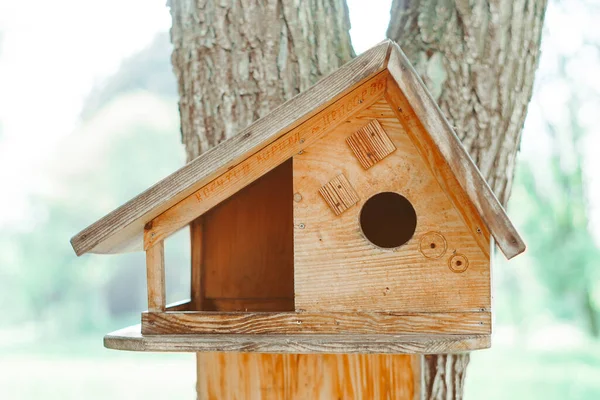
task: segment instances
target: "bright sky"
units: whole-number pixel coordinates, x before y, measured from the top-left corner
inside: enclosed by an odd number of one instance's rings
[[[24,2],[0,0],[0,155],[0,181],[4,190],[0,199],[0,227],[20,222],[28,212],[28,199],[32,194],[49,191],[53,183],[45,168],[51,160],[61,140],[76,129],[78,112],[86,95],[94,85],[114,73],[123,58],[141,49],[151,41],[156,32],[169,30],[170,16],[164,0],[64,0],[60,2],[33,0]],[[351,32],[355,49],[359,53],[384,39],[389,17],[390,0],[348,0],[352,25]],[[590,29],[596,32],[596,44],[600,43],[600,32],[592,18],[596,15],[569,2],[569,13],[550,8],[547,18],[551,26],[569,26],[553,36],[551,45],[544,48],[546,52],[559,51],[565,53],[581,47],[584,37],[594,36]],[[533,156],[545,149],[540,145],[541,109],[552,110],[552,114],[559,115],[563,104],[560,99],[568,88],[554,86],[551,93],[541,93],[534,99],[527,124],[522,149]],[[595,91],[600,94],[600,74],[596,73],[599,63],[597,50],[587,62],[574,67]],[[596,212],[594,225],[600,229],[600,179],[592,177],[593,182],[590,192]],[[585,113],[591,126],[597,115],[597,103],[593,103]],[[591,138],[591,146],[599,147],[598,134]],[[542,64],[541,71],[551,71],[554,66]],[[590,170],[600,170],[600,165],[590,165]]]
[[[73,133],[82,102],[94,84],[115,72],[123,58],[141,49],[148,44],[156,32],[168,30],[170,26],[170,16],[164,0],[64,0],[59,2],[34,0],[24,2],[0,0],[0,31],[2,35],[0,46],[0,181],[4,190],[9,189],[0,198],[0,229],[7,224],[19,222],[28,212],[30,194],[48,190],[53,183],[44,171],[62,137]]]

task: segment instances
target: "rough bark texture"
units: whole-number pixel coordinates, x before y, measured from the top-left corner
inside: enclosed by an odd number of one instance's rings
[[[462,399],[466,371],[469,361],[469,353],[465,354],[431,355],[423,356],[422,371],[423,371],[422,380],[422,399],[442,399],[447,400]]]
[[[535,71],[538,64],[542,26],[547,0],[489,1],[485,0],[462,1],[458,0],[393,0],[388,37],[398,42],[413,63],[485,177],[501,202],[505,205],[510,194],[515,162],[528,104],[531,98]]]
[[[179,85],[182,140],[186,149],[188,161],[225,139],[230,137],[283,102],[304,90],[351,59],[354,56],[348,31],[350,27],[347,8],[344,0],[311,0],[300,2],[292,0],[223,0],[219,1],[197,0],[171,0],[170,5],[173,22],[171,37],[174,47],[172,61]]]
[[[414,65],[492,188],[502,203],[506,204],[510,194],[516,158],[528,104],[531,98],[535,71],[538,64],[542,26],[547,0],[519,0],[513,1],[489,0],[393,0],[388,37],[398,42]],[[424,358],[424,379],[423,386],[425,399],[461,399],[469,354],[428,356]]]

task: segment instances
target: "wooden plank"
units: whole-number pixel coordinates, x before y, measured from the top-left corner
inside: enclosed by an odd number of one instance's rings
[[[375,119],[347,138],[346,142],[365,170],[368,169],[380,161],[393,152],[396,148],[383,129],[378,121]]]
[[[181,311],[192,311],[190,299],[185,299],[187,300],[184,300],[172,303],[166,305],[165,310],[166,311],[170,312]]]
[[[164,311],[166,303],[165,284],[164,251],[164,241],[159,241],[146,250],[147,281],[148,307],[148,311]]]
[[[325,311],[464,312],[489,310],[491,306],[489,252],[484,252],[445,191],[441,187],[387,102],[383,99],[370,107],[348,118],[345,123],[294,158],[294,191],[302,200],[294,203],[295,302],[297,310]],[[380,192],[395,192],[404,196],[414,207],[418,219],[413,238],[396,249],[383,249],[375,246],[365,238],[359,222],[361,210],[366,200]],[[363,168],[345,142],[347,137],[373,119],[377,119],[398,149],[368,170]],[[318,194],[318,189],[333,176],[343,173],[360,197],[359,203],[338,216],[334,215]],[[422,253],[420,243],[432,232],[439,232],[445,244],[444,252],[433,257],[429,252]],[[459,275],[448,268],[448,259],[454,251],[463,254],[469,258],[469,269]]]
[[[238,192],[203,215],[204,221],[203,265],[205,269],[204,280],[204,297],[215,299],[224,298],[258,299],[263,298],[294,298],[293,265],[293,205],[292,160],[290,159],[264,175],[250,185]]]
[[[319,192],[332,210],[337,215],[339,215],[346,210],[357,203],[359,199],[354,189],[343,174],[340,174],[319,189]]]
[[[205,299],[205,304],[204,311],[222,311],[226,312],[243,311],[245,312],[250,311],[258,312],[273,311],[285,311],[294,310],[294,297],[283,298],[271,297],[269,298],[234,298],[230,299],[224,298],[209,298]]]
[[[399,118],[414,127],[414,138],[418,148],[429,162],[432,169],[442,168],[439,181],[450,181],[452,192],[456,192],[458,197],[464,197],[463,192],[473,205],[495,239],[499,247],[508,259],[522,253],[525,249],[524,243],[502,206],[470,157],[418,75],[398,45],[392,42],[392,52],[387,66],[395,85],[390,85],[385,97],[395,106],[394,109],[400,114]],[[458,191],[453,182],[456,179],[463,190]],[[403,96],[398,96],[398,87]],[[416,124],[414,120],[419,120],[421,124]],[[405,97],[407,102],[401,101]],[[482,225],[479,222],[473,225]]]
[[[251,353],[237,355],[229,353],[211,353],[200,359],[197,364],[198,376],[197,387],[198,399],[242,399],[246,400],[289,399],[316,399],[328,400],[332,399],[399,400],[414,400],[417,389],[412,378],[414,371],[412,361],[415,357],[407,355],[339,354],[284,354],[270,355]]]
[[[203,289],[203,276],[204,268],[202,260],[203,252],[203,224],[202,217],[190,222],[191,263],[191,284],[190,288],[191,304],[191,310],[203,310],[203,305],[204,292]]]
[[[491,334],[491,318],[489,312],[461,313],[416,313],[412,314],[390,313],[350,313],[338,312],[334,313],[286,312],[239,312],[233,313],[211,312],[186,312],[162,313],[148,312],[142,314],[142,334],[149,334],[348,334],[413,334],[417,333],[430,334]]]
[[[424,374],[424,356],[420,354],[415,354],[411,356],[411,364],[413,383],[413,398],[410,400],[424,400],[424,392],[423,388],[424,380],[423,378]]]
[[[378,72],[385,68],[391,42],[385,41],[362,54],[316,84],[249,126],[234,137],[213,148],[144,192],[83,230],[71,239],[71,244],[78,256],[88,252],[101,253],[115,253],[141,249],[143,229],[144,225],[173,205],[212,181],[242,161],[249,155],[258,151],[306,121]],[[338,120],[334,114],[329,117]]]
[[[214,180],[203,186],[158,216],[148,223],[149,228],[144,234],[144,248],[151,246],[154,242],[164,239],[207,211],[298,153],[341,124],[354,113],[369,106],[382,97],[385,91],[385,84],[387,80],[387,74],[382,72],[368,80],[326,108],[309,120],[290,131],[280,138],[249,157]]]
[[[444,335],[440,334],[430,335],[309,335],[225,335],[221,334],[205,335],[141,335],[140,324],[105,335],[104,347],[118,350],[164,352],[247,352],[309,354],[313,353],[346,354],[424,354],[457,353],[489,348],[491,343],[491,335]]]

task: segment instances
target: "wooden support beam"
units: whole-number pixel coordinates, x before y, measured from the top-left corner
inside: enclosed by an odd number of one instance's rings
[[[162,241],[157,242],[146,250],[147,281],[148,301],[148,312],[157,312],[164,311],[166,304],[165,281],[164,254],[164,242]]]
[[[419,384],[415,384],[413,377],[419,370],[418,356],[398,355],[354,354],[271,354],[249,353],[242,354],[220,353],[208,353],[198,358],[197,368],[198,372],[197,391],[199,400],[226,399],[264,400],[269,399],[358,399],[373,400],[378,399],[415,400],[420,399]]]
[[[306,312],[299,313],[293,312],[150,312],[142,314],[142,334],[284,334],[369,334],[373,332],[380,334],[405,334],[412,333],[435,334],[491,334],[491,314],[487,312],[455,313],[416,313],[408,314],[392,313],[358,312],[346,313],[342,312],[320,313]]]
[[[370,106],[384,95],[388,72],[382,71],[327,107],[316,115],[288,132],[281,137],[238,164],[230,168],[224,173],[191,194],[155,218],[147,224],[148,229],[144,233],[144,248],[146,249],[156,242],[164,239],[207,211],[315,142],[341,124],[349,117],[358,111]]]
[[[204,270],[203,259],[203,222],[202,218],[194,219],[190,224],[191,259],[191,310],[194,310],[198,311],[203,310],[203,300],[205,296],[203,288],[204,284],[203,279]]]
[[[384,354],[424,354],[459,353],[479,349],[489,348],[491,343],[491,335],[449,335],[445,334],[379,335],[375,334],[365,335],[263,335],[249,334],[165,335],[141,335],[139,324],[107,334],[104,339],[104,347],[112,349],[134,351],[163,352],[201,352],[200,356],[211,356],[205,352],[246,352],[307,354],[324,355],[315,353],[340,354],[367,354],[371,353]]]

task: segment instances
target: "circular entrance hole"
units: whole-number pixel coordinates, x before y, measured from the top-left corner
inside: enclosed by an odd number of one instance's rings
[[[384,192],[375,195],[368,199],[363,206],[360,215],[360,225],[364,235],[370,242],[377,246],[384,248],[393,248],[398,247],[408,242],[415,232],[417,220],[415,210],[410,202],[403,196],[399,194],[391,192]]]

